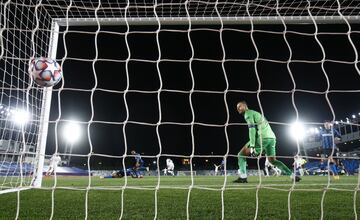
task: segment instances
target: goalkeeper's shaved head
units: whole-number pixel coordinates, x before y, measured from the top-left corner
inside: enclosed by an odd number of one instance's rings
[[[237,103],[237,105],[242,104],[247,105],[247,102],[244,100],[240,101]]]
[[[248,111],[248,107],[246,101],[241,101],[237,103],[237,111],[241,114],[243,114],[247,109]]]

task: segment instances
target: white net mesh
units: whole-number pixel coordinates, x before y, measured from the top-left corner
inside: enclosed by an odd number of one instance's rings
[[[31,182],[31,175],[34,170],[35,158],[38,140],[40,117],[43,110],[41,107],[43,100],[43,93],[41,88],[33,87],[31,81],[27,72],[29,57],[36,56],[47,55],[49,40],[48,34],[51,21],[44,10],[40,9],[35,12],[28,9],[26,5],[16,5],[9,3],[1,3],[1,73],[0,118],[1,122],[0,169],[1,190],[6,189],[29,186]],[[40,19],[44,22],[37,22],[36,18]]]
[[[266,201],[275,202],[277,207],[287,207],[285,212],[277,217],[302,218],[301,210],[296,209],[297,197],[304,208],[318,204],[317,218],[325,218],[334,214],[326,210],[326,204],[334,205],[325,199],[335,192],[346,192],[352,207],[345,212],[346,217],[357,217],[357,194],[359,182],[355,177],[343,185],[333,184],[328,169],[325,178],[299,185],[285,178],[270,182],[262,177],[263,157],[250,158],[248,174],[253,181],[245,185],[231,183],[237,176],[237,154],[248,139],[247,125],[236,111],[236,102],[246,99],[251,107],[267,117],[278,138],[278,157],[291,167],[295,154],[302,154],[310,161],[318,162],[321,157],[309,152],[320,145],[315,141],[291,143],[286,140],[286,131],[292,119],[305,119],[307,126],[322,126],[324,118],[333,121],[338,120],[349,112],[358,110],[360,72],[358,68],[357,37],[360,28],[357,23],[360,7],[357,1],[131,1],[124,2],[104,1],[10,1],[1,2],[0,32],[1,42],[0,67],[1,71],[0,124],[0,170],[1,190],[31,186],[32,177],[44,173],[42,157],[59,154],[64,161],[52,178],[43,180],[42,189],[49,199],[38,207],[50,207],[40,213],[47,218],[132,218],[134,214],[131,197],[146,201],[151,200],[144,212],[149,218],[230,218],[266,218]],[[52,91],[52,103],[45,104],[46,90],[34,86],[26,70],[30,57],[54,56],[63,66],[64,78]],[[127,171],[136,156],[130,153],[137,150],[151,171],[143,171],[145,182],[134,182],[130,177],[133,173]],[[344,131],[341,145],[352,142],[352,150],[358,146],[360,123],[355,119],[339,126],[340,130],[350,128],[355,130]],[[72,143],[60,133],[67,123],[75,119],[83,132],[81,141]],[[161,178],[166,158],[172,158],[179,173],[185,176]],[[122,171],[125,176],[120,182],[99,181],[96,175],[107,176],[114,170]],[[25,109],[31,116],[29,122],[20,127],[9,112],[15,113]],[[19,195],[29,195],[18,192],[15,218],[24,215],[29,209]],[[95,210],[113,198],[108,192],[117,194],[117,204],[104,207],[108,214],[98,214]],[[163,200],[182,207],[182,214],[167,213]],[[297,192],[317,192],[317,201],[309,204]],[[217,193],[214,201],[206,203],[209,199],[198,195],[201,190]],[[213,163],[219,164],[224,160],[217,177],[205,178],[200,176],[212,175]],[[284,202],[278,204],[276,195],[268,196],[264,190],[272,190],[283,195]],[[173,197],[182,194],[181,201],[169,202],[164,195],[168,189]],[[250,204],[242,200],[243,191],[254,192],[250,197],[254,202]],[[85,177],[64,179],[58,175],[85,175]],[[251,211],[236,209],[233,204],[241,204]],[[73,204],[67,196],[70,191],[76,199]],[[47,138],[46,155],[41,151],[45,148],[42,138]],[[344,159],[357,160],[356,156],[347,155]],[[58,207],[68,210],[64,214]]]

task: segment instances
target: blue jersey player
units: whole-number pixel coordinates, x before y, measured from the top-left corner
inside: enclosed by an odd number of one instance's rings
[[[138,178],[142,178],[143,176],[142,172],[140,171],[145,171],[145,170],[149,171],[149,168],[148,167],[144,167],[144,161],[142,160],[141,155],[137,153],[133,150],[132,149],[131,154],[134,155],[135,163],[134,167],[133,169],[135,174]]]
[[[126,176],[131,176],[133,178],[137,178],[137,177],[133,169],[131,168],[127,168],[125,171],[125,172],[123,170],[115,171],[111,173],[113,174],[106,176],[102,176],[99,178],[121,178],[125,176],[125,173],[126,171]]]
[[[322,150],[322,154],[327,158],[328,158],[330,166],[329,167],[334,176],[334,179],[339,179],[338,173],[335,161],[333,158],[333,155],[336,154],[336,147],[334,141],[339,141],[341,138],[339,131],[334,128],[332,123],[328,121],[327,120],[324,124],[324,129],[320,131]]]

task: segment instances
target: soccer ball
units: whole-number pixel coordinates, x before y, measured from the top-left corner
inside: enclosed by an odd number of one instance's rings
[[[50,87],[55,85],[60,81],[62,77],[62,73],[60,65],[54,60],[50,58],[47,58],[41,57],[39,58],[35,58],[31,60],[28,71],[29,73],[33,78],[37,85],[44,87]]]

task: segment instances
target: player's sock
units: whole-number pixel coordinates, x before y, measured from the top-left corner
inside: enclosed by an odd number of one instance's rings
[[[276,176],[280,176],[281,174],[281,170],[279,168],[275,167],[274,170],[275,170]]]
[[[134,173],[137,178],[138,178],[140,174],[139,171],[135,170]]]
[[[113,176],[111,175],[107,176],[103,176],[102,178],[113,178]]]
[[[330,163],[330,166],[331,170],[336,177],[338,174],[336,167],[336,165],[332,163]]]
[[[305,175],[304,174],[304,172],[302,168],[299,168],[300,177],[301,176]]]
[[[243,155],[239,153],[238,158],[239,174],[241,178],[247,178],[246,167],[246,159]]]
[[[272,164],[281,170],[284,175],[291,175],[292,173],[292,172],[285,164],[278,160],[275,160],[271,162]]]
[[[265,171],[265,176],[269,176],[269,174],[268,167],[266,165],[264,169]]]

